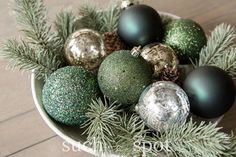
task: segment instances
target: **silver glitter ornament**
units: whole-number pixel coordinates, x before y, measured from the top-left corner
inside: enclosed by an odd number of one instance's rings
[[[82,29],[73,33],[67,40],[65,46],[65,56],[70,65],[78,66],[82,66],[84,68],[88,70],[93,70],[97,68],[103,60],[106,55],[105,51],[104,44],[102,37],[99,33],[93,30],[87,29]]]
[[[170,126],[176,123],[180,123],[181,124],[185,123],[190,111],[190,104],[187,96],[183,89],[181,88],[177,85],[171,82],[163,81],[158,82],[154,83],[146,88],[141,95],[139,102],[136,106],[136,111],[140,116],[146,123],[147,126],[156,131],[162,132],[166,130]]]

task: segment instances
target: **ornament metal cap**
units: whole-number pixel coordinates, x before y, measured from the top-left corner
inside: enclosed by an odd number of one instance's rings
[[[131,54],[135,57],[139,57],[142,51],[142,47],[140,46],[136,47],[135,47],[131,50]]]
[[[120,4],[121,9],[125,9],[133,5],[139,4],[139,1],[135,0],[122,0],[121,2],[121,6]]]
[[[139,112],[139,106],[137,104],[135,107],[135,111],[138,112]]]

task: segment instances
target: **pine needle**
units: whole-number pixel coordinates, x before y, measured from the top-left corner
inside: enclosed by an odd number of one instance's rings
[[[231,144],[229,145],[229,149],[225,151],[222,155],[222,157],[235,157],[236,155],[236,139],[233,133],[232,132],[231,139]]]
[[[22,30],[21,30],[25,35],[26,39],[19,42],[16,40],[9,40],[3,44],[3,49],[1,55],[10,60],[12,64],[12,68],[19,67],[20,70],[34,70],[37,79],[44,79],[50,74],[66,64],[65,58],[63,54],[63,50],[64,40],[57,36],[57,33],[51,33],[51,27],[47,25],[46,10],[42,0],[15,0],[15,4],[14,11],[16,15],[16,18]],[[65,22],[63,21],[58,21],[57,26],[61,26],[62,23],[59,24],[59,22]]]
[[[222,57],[217,58],[217,60],[216,60],[214,65],[219,67],[226,71],[229,74],[235,79],[236,79],[236,48],[234,47],[227,49]]]
[[[142,141],[145,137],[149,130],[145,129],[145,125],[143,121],[135,114],[131,115],[123,114],[119,117],[119,124],[117,128],[116,149],[115,149],[117,153],[122,156],[141,156],[142,154],[142,145]]]
[[[31,48],[29,44],[23,41],[19,42],[14,39],[13,40],[9,40],[5,43],[2,46],[1,56],[2,56],[7,59],[9,59],[12,64],[11,67],[14,68],[18,67],[21,71],[22,69],[31,70],[35,70],[36,78],[40,79],[44,79],[49,74],[59,68],[60,64],[61,63],[57,61],[57,56],[52,56],[46,55]]]
[[[116,135],[113,128],[117,128],[117,122],[119,118],[118,113],[122,112],[116,108],[120,107],[115,103],[113,103],[109,104],[109,103],[106,99],[104,103],[101,99],[99,99],[95,101],[90,105],[90,108],[86,114],[89,119],[85,122],[86,123],[82,126],[87,128],[84,133],[88,135],[87,140],[89,144],[95,151],[97,153],[100,155],[104,154],[108,154],[112,152],[115,141],[115,139],[114,141]]]
[[[117,27],[118,20],[121,12],[121,9],[118,8],[120,7],[114,6],[109,7],[109,9],[104,11],[98,11],[96,7],[92,7],[88,5],[84,5],[86,6],[82,6],[79,10],[79,14],[81,18],[78,22],[77,27],[78,28],[86,28],[95,30],[101,33],[109,32],[113,32],[116,31]]]
[[[61,51],[64,43],[58,38],[56,33],[52,33],[51,30],[51,25],[50,27],[47,23],[46,13],[47,15],[46,9],[43,3],[43,0],[15,0],[15,5],[14,9],[16,17],[18,23],[21,28],[21,30],[25,35],[28,43],[30,43],[34,49],[37,49],[45,55],[48,54],[57,56],[58,63],[59,61],[62,67],[63,66],[64,66],[66,62],[62,52]]]
[[[118,8],[120,7],[114,6],[111,7],[107,10],[109,11],[104,11],[102,14],[101,19],[102,23],[102,27],[100,31],[101,32],[115,32],[117,30],[117,26],[121,11],[122,10]]]
[[[96,8],[97,7],[93,7],[89,5],[84,5],[79,8],[79,16],[82,18],[78,21],[77,25],[77,29],[84,28],[86,28],[98,31],[99,32],[100,32],[102,27],[103,27],[101,19],[101,12],[98,12]]]
[[[187,123],[182,125],[176,124],[173,125],[164,132],[160,134],[146,129],[145,124],[136,114],[128,115],[117,109],[114,103],[110,105],[107,101],[104,102],[100,99],[91,104],[91,108],[87,114],[88,120],[83,127],[87,128],[85,132],[88,136],[86,144],[87,143],[91,144],[89,146],[95,149],[100,154],[104,154],[115,153],[121,156],[140,156],[155,157],[159,155],[164,154],[171,156],[180,157],[232,157],[236,156],[236,140],[233,135],[229,135],[220,131],[221,129],[215,124],[202,122],[198,124],[191,119]]]
[[[207,44],[208,45],[203,48],[202,49],[200,53],[200,58],[198,64],[198,66],[213,65],[219,56],[220,58],[223,54],[224,55],[225,50],[229,48],[233,44],[234,40],[236,37],[236,33],[235,28],[230,25],[224,24],[225,23],[218,25],[212,32],[208,40]]]
[[[211,157],[220,157],[224,155],[231,156],[235,155],[236,151],[231,149],[235,146],[235,140],[229,135],[220,131],[221,128],[216,127],[216,124],[210,124],[212,123],[206,124],[205,122],[201,122],[198,126],[192,119],[189,122],[183,125],[174,125],[163,133],[161,135],[157,135],[150,139],[153,142],[158,141],[164,143],[169,143],[164,145],[163,150],[166,154],[172,154],[177,157],[206,157],[204,156]],[[234,144],[231,144],[233,140]]]
[[[72,11],[63,11],[59,13],[56,18],[55,22],[54,22],[57,33],[57,35],[62,41],[62,43],[65,43],[67,39],[76,29],[75,23],[76,21],[76,17],[73,13]]]

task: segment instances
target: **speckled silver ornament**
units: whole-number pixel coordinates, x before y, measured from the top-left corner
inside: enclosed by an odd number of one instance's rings
[[[65,46],[65,51],[64,49],[65,56],[70,65],[81,66],[86,69],[89,70],[93,70],[97,68],[103,60],[106,55],[105,50],[104,43],[101,35],[97,32],[93,30],[87,29],[82,29],[73,33],[67,40]]]
[[[152,65],[153,65],[154,76],[159,76],[160,73],[164,71],[162,70],[167,67],[169,68],[176,69],[179,63],[179,61],[175,52],[172,48],[166,45],[159,43],[154,43],[146,46],[142,49],[141,56],[148,62]]]
[[[163,81],[158,82],[154,83],[146,88],[143,92],[139,100],[139,102],[136,106],[136,111],[140,116],[146,123],[147,126],[156,131],[162,132],[164,131],[170,126],[176,123],[181,123],[179,124],[185,123],[190,111],[190,104],[187,96],[183,89],[181,88],[177,85],[171,82]]]

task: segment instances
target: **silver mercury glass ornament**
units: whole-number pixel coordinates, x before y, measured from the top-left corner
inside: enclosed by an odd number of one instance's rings
[[[177,85],[171,82],[163,81],[158,82],[154,83],[146,88],[141,95],[141,96],[138,103],[135,108],[136,111],[145,122],[148,127],[156,131],[161,132],[165,131],[167,129],[172,125],[177,123],[181,124],[185,123],[190,111],[190,104],[187,96],[183,89],[181,88]]]
[[[153,72],[154,70],[153,76],[156,77],[160,76],[164,69],[168,67],[169,68],[174,70],[177,69],[178,65],[179,65],[179,61],[175,52],[172,48],[166,45],[159,43],[154,43],[147,45],[143,48],[141,46],[137,47],[134,47],[131,51],[132,55],[136,56],[140,56],[140,55],[149,63],[153,66]]]
[[[101,35],[97,32],[93,30],[87,29],[80,29],[69,36],[65,44],[65,49],[64,53],[67,60],[70,65],[78,66],[82,66],[84,68],[88,70],[94,70],[99,67],[100,64],[106,56],[104,42]]]

